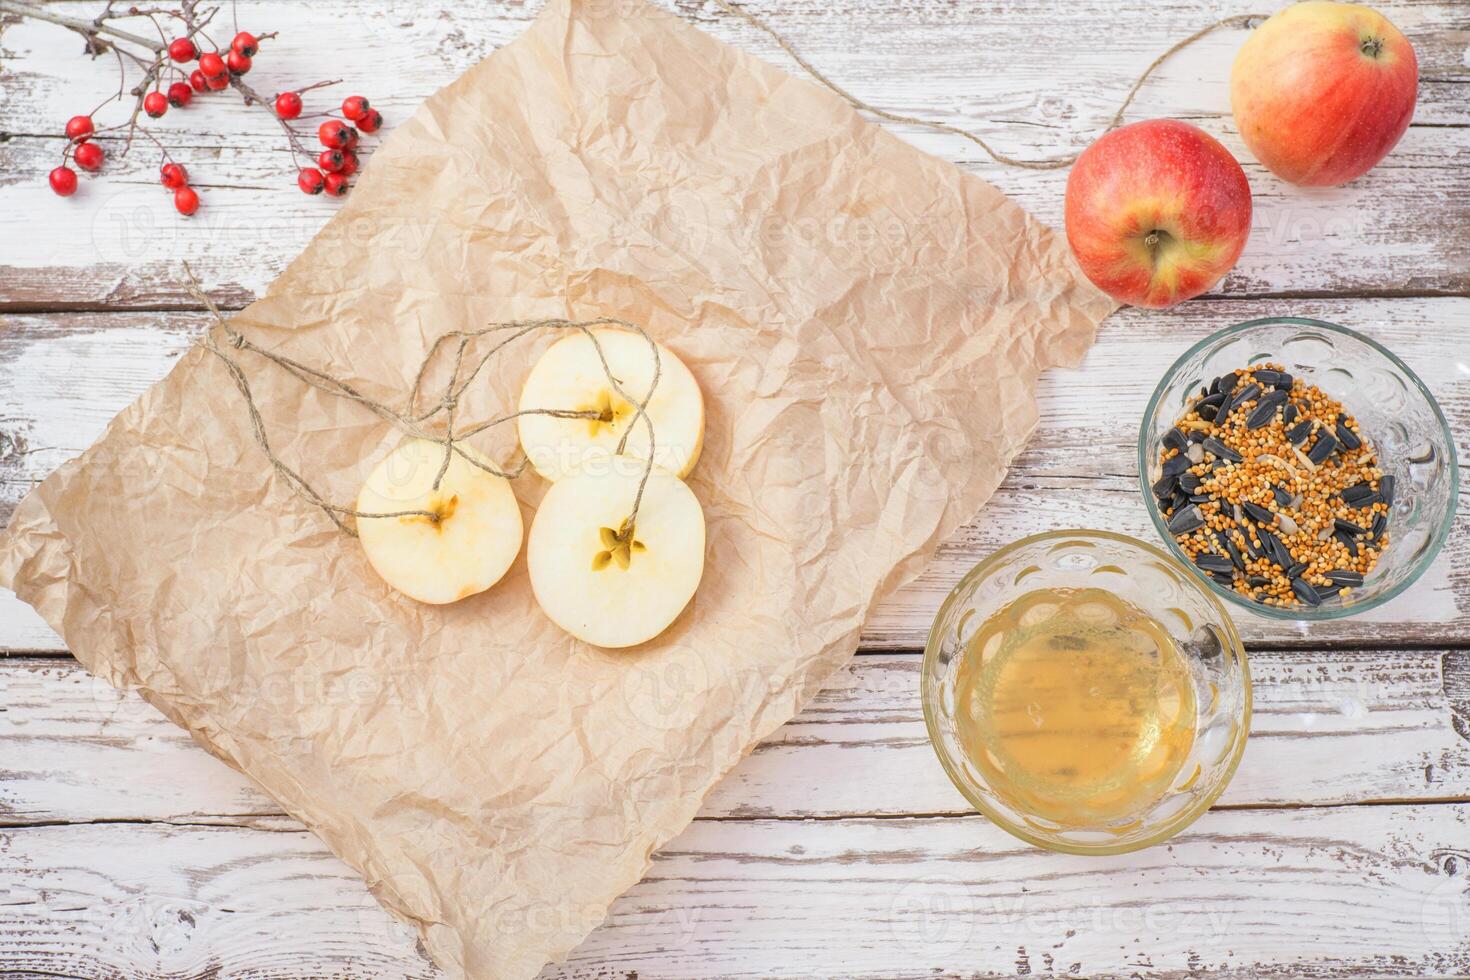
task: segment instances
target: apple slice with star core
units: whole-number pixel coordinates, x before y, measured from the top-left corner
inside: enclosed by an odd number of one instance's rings
[[[591,339],[581,332],[567,337],[550,346],[533,367],[522,390],[519,410],[556,409],[597,412],[597,417],[568,419],[542,415],[523,415],[517,420],[522,448],[538,473],[553,482],[576,470],[588,454],[615,454],[625,433],[631,432],[622,454],[647,460],[649,440],[647,425],[638,420],[636,406],[630,399],[647,400],[646,413],[654,428],[654,462],[678,477],[686,476],[698,460],[703,444],[704,404],[700,387],[685,364],[667,348],[658,345],[659,381],[649,397],[655,369],[653,350],[648,340],[633,331],[607,328],[592,331],[626,398],[615,389]]]
[[[427,440],[409,438],[378,464],[366,481],[355,504],[360,513],[384,513],[419,510],[436,514],[356,519],[357,533],[371,565],[391,587],[421,602],[436,604],[450,603],[487,590],[503,577],[519,552],[524,535],[519,507],[508,480],[479,468],[455,452],[436,490],[433,483],[444,461],[444,445]],[[462,451],[484,465],[490,465],[484,457],[461,444]]]
[[[538,507],[528,538],[527,559],[533,593],[546,615],[566,632],[598,647],[613,648],[631,647],[656,637],[672,624],[693,597],[703,573],[705,546],[705,523],[702,509],[692,490],[674,474],[654,465],[632,527],[626,525],[647,462],[624,456],[592,456],[581,467],[553,484]]]

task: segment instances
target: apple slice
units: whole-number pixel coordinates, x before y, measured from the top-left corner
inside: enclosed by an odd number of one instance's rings
[[[633,331],[607,328],[592,331],[627,399],[615,390],[589,336],[580,332],[554,343],[534,365],[524,385],[519,404],[520,411],[544,408],[600,412],[598,419],[563,419],[542,415],[522,415],[518,421],[522,449],[539,474],[554,482],[576,469],[589,451],[605,455],[617,453],[620,440],[632,428],[622,454],[647,460],[649,440],[647,425],[637,421],[637,408],[629,399],[649,400],[645,410],[655,432],[655,462],[680,478],[689,474],[701,453],[704,425],[704,404],[700,387],[685,364],[667,348],[658,345],[660,378],[649,398],[655,367],[653,352],[648,341]]]
[[[519,507],[508,480],[474,466],[458,454],[453,454],[436,491],[433,486],[444,460],[444,445],[423,439],[408,439],[380,462],[365,482],[356,504],[357,511],[378,514],[420,509],[439,515],[436,520],[423,515],[356,519],[357,532],[372,567],[393,588],[421,602],[436,604],[450,603],[488,589],[503,577],[520,550],[524,531]],[[464,453],[489,466],[485,457],[462,445]]]
[[[672,473],[656,466],[652,469],[631,533],[623,533],[646,463],[624,455],[587,458],[582,467],[554,484],[542,500],[531,526],[527,551],[530,580],[538,603],[553,622],[575,637],[602,648],[632,647],[658,636],[680,615],[698,587],[704,566],[705,524],[701,506],[690,488]]]

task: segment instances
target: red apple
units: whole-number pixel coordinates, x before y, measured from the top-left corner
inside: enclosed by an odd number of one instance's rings
[[[1195,126],[1172,120],[1153,120],[1124,126],[1099,138],[1080,155],[1069,174],[1065,203],[1066,236],[1087,278],[1118,301],[1142,307],[1166,308],[1207,291],[1234,266],[1249,236],[1252,210],[1250,189],[1243,170],[1222,144]]]
[[[1417,59],[1411,43],[1386,18],[1371,8],[1352,4],[1314,0],[1291,6],[1271,17],[1251,35],[1236,57],[1231,76],[1231,105],[1240,134],[1255,157],[1280,178],[1297,185],[1328,186],[1343,184],[1365,174],[1393,148],[1411,122],[1417,94]]]

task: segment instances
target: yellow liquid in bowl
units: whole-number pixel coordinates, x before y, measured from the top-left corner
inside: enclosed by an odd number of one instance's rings
[[[1149,808],[1174,787],[1194,742],[1197,718],[1196,695],[1187,663],[1166,629],[1131,604],[1102,589],[1062,589],[1031,592],[1005,606],[984,623],[967,648],[956,675],[957,732],[972,763],[1001,801],[1020,813],[1071,829],[1116,825]]]

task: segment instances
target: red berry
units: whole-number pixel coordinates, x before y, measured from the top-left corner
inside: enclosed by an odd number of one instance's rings
[[[302,111],[302,100],[299,94],[295,92],[287,92],[276,95],[275,103],[275,110],[279,118],[289,120],[298,118]]]
[[[360,117],[355,121],[357,129],[367,133],[374,133],[381,127],[383,120],[381,113],[376,110],[370,108]]]
[[[225,59],[228,70],[231,75],[239,76],[248,73],[253,65],[250,57],[232,49],[228,54]]]
[[[77,145],[73,153],[73,157],[77,165],[86,170],[94,172],[100,169],[105,159],[105,154],[101,146],[93,142],[85,142]]]
[[[314,168],[303,168],[298,175],[298,185],[302,191],[308,194],[316,194],[321,193],[324,187],[324,179],[322,173]]]
[[[202,71],[196,69],[190,73],[189,79],[189,83],[195,92],[204,92],[207,87],[207,80]]]
[[[212,91],[219,91],[229,87],[229,79],[228,75],[219,75],[217,76],[209,76],[206,80],[207,87]]]
[[[69,167],[63,165],[55,168],[51,171],[48,178],[51,188],[57,195],[65,197],[74,193],[78,186],[78,178],[76,172]]]
[[[317,159],[318,168],[326,172],[337,172],[342,169],[345,161],[344,151],[329,148],[322,150]]]
[[[343,151],[344,160],[339,172],[345,177],[350,176],[359,169],[359,160],[356,154],[350,150]]]
[[[94,126],[91,117],[87,115],[78,115],[70,118],[65,127],[65,134],[70,140],[77,141],[85,140],[94,133]]]
[[[152,91],[143,99],[144,110],[150,118],[160,118],[168,109],[168,99],[162,92]]]
[[[197,49],[193,41],[187,38],[177,38],[168,45],[168,54],[173,61],[182,63],[194,60],[197,55]]]
[[[177,108],[181,108],[189,104],[194,93],[189,83],[181,82],[174,82],[168,88],[167,97],[169,104]]]
[[[198,195],[192,188],[185,186],[174,190],[174,206],[183,215],[192,215],[197,211],[200,203]]]
[[[252,33],[242,31],[236,34],[231,43],[231,50],[248,59],[254,57],[258,51],[258,40]]]
[[[325,192],[333,196],[342,196],[346,194],[348,189],[348,178],[344,175],[340,173],[328,173],[324,180]]]
[[[319,126],[318,134],[320,143],[328,148],[343,149],[350,145],[352,138],[349,132],[350,128],[340,120],[330,119]]]
[[[345,99],[342,104],[342,114],[347,120],[355,121],[361,118],[369,109],[368,99],[359,95],[353,95]]]
[[[160,174],[161,183],[166,188],[176,190],[187,185],[188,181],[188,175],[185,167],[179,163],[168,162],[161,167]]]
[[[224,59],[216,52],[207,52],[199,57],[199,69],[206,78],[211,78],[226,75],[227,69]]]

